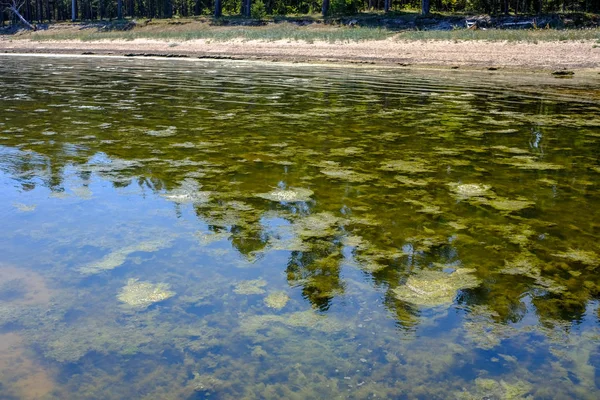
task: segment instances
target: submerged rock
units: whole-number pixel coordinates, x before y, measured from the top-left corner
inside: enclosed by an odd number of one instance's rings
[[[120,301],[132,307],[144,309],[152,304],[165,300],[174,296],[175,292],[169,290],[169,285],[164,283],[153,284],[149,282],[141,282],[136,279],[130,279],[125,287],[123,287],[119,295],[117,296]]]
[[[278,202],[302,202],[309,201],[314,192],[310,189],[298,188],[291,188],[287,189],[279,189],[266,193],[262,193],[256,194],[256,196],[264,199],[273,201]]]
[[[471,274],[476,270],[472,269],[459,269],[451,273],[447,273],[438,271],[421,271],[414,275],[409,277],[405,284],[394,289],[393,291],[397,299],[411,303],[420,306],[429,307],[433,307],[452,303],[456,295],[458,290],[477,287],[479,284],[479,280]]]
[[[273,308],[278,310],[281,309],[286,305],[290,298],[285,292],[281,291],[279,292],[275,292],[268,295],[264,300],[265,304],[270,308]]]

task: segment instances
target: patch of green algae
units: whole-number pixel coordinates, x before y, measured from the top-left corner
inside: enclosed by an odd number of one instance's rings
[[[510,383],[503,380],[497,380],[485,378],[476,378],[474,387],[469,391],[465,390],[455,393],[455,398],[459,400],[471,400],[494,399],[512,400],[523,399],[533,399],[533,397],[530,393],[533,387],[527,382],[519,380]]]
[[[510,199],[501,197],[487,198],[479,197],[475,197],[471,199],[472,203],[476,204],[485,205],[491,207],[496,210],[501,212],[510,213],[520,211],[524,209],[530,208],[534,206],[535,202],[526,199],[520,198],[514,199]]]
[[[170,239],[160,239],[158,240],[151,240],[138,243],[134,245],[128,246],[112,252],[99,261],[89,264],[78,269],[83,275],[91,275],[115,269],[124,263],[130,254],[137,252],[155,252],[168,247],[172,244]]]
[[[298,220],[293,226],[293,230],[300,238],[323,238],[333,236],[336,232],[336,227],[342,220],[329,212],[322,212],[320,213],[312,214]]]
[[[309,201],[314,193],[312,190],[304,188],[291,188],[287,189],[277,189],[270,192],[265,193],[261,193],[254,195],[257,197],[276,202],[285,202],[289,203],[298,202],[304,202]]]
[[[285,292],[281,291],[279,292],[275,292],[268,295],[264,300],[267,307],[279,310],[285,307],[290,299],[288,295]]]
[[[237,284],[234,289],[235,293],[243,295],[254,295],[261,294],[265,293],[264,287],[268,284],[264,279],[258,279],[252,280],[242,281]]]
[[[153,284],[149,282],[138,281],[137,279],[129,279],[126,286],[123,287],[117,298],[122,302],[134,308],[144,309],[152,304],[163,301],[174,296],[175,292],[169,290],[169,285],[164,283]]]
[[[498,163],[510,165],[520,169],[527,170],[561,170],[565,168],[564,166],[547,162],[542,161],[538,161],[535,156],[515,156],[508,159],[502,159],[497,161]]]
[[[399,300],[425,307],[433,307],[447,305],[451,304],[456,296],[457,292],[462,289],[474,288],[480,285],[480,281],[471,274],[476,271],[473,269],[462,268],[450,273],[422,270],[409,277],[405,284],[396,288],[393,290],[395,297]]]
[[[553,254],[554,256],[570,261],[590,266],[596,266],[600,265],[600,256],[594,252],[590,251],[583,250],[577,249],[570,249],[567,251]]]
[[[421,159],[413,159],[409,160],[397,160],[385,162],[381,165],[380,169],[384,171],[388,171],[399,172],[406,174],[412,174],[428,172],[432,172],[433,170],[429,165],[428,161]]]
[[[249,316],[242,320],[240,327],[245,334],[251,335],[255,334],[259,331],[265,329],[278,325],[283,325],[292,328],[305,328],[327,333],[337,332],[343,330],[345,326],[342,322],[334,318],[318,314],[314,311],[309,310],[280,315],[257,315]]]
[[[354,171],[349,168],[344,168],[335,166],[331,166],[320,170],[320,172],[330,178],[335,179],[351,182],[355,182],[357,183],[369,181],[375,179],[372,175],[361,173]]]
[[[483,184],[465,184],[449,183],[448,185],[455,196],[460,199],[464,199],[472,197],[484,197],[489,195],[490,193],[491,186]]]

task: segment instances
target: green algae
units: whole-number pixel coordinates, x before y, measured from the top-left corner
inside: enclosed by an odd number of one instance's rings
[[[277,189],[267,193],[261,193],[254,195],[257,197],[276,202],[304,202],[309,201],[314,193],[312,190],[304,188],[291,188],[287,189]]]
[[[230,232],[204,232],[200,231],[193,234],[198,240],[199,244],[202,246],[210,245],[212,243],[228,239],[232,236]]]
[[[281,90],[261,84],[235,94],[214,78],[229,68],[220,64],[213,76],[187,65],[184,77],[197,85],[196,74],[225,89],[217,96],[234,102],[212,103],[209,92],[170,87],[170,102],[163,104],[160,93],[136,80],[131,95],[146,96],[154,105],[133,102],[126,112],[137,126],[128,126],[110,106],[114,100],[86,85],[102,102],[106,113],[46,113],[73,118],[26,127],[6,110],[6,126],[16,133],[0,133],[4,147],[31,146],[32,151],[0,156],[1,172],[23,187],[9,193],[8,211],[13,201],[36,201],[43,213],[3,215],[2,249],[8,260],[25,260],[47,272],[59,287],[67,287],[74,297],[57,296],[48,306],[0,305],[2,329],[19,331],[67,380],[57,385],[53,397],[150,398],[444,398],[449,396],[571,398],[598,397],[593,374],[598,355],[593,347],[598,286],[593,263],[564,249],[580,249],[597,253],[597,173],[593,142],[580,142],[582,119],[596,120],[595,112],[576,102],[576,114],[558,114],[552,96],[545,98],[541,115],[539,100],[502,101],[504,94],[492,87],[484,104],[474,92],[463,98],[458,87],[429,88],[416,104],[396,92],[405,82],[396,77],[385,96],[359,89],[361,95],[348,102],[346,83],[332,73],[325,93],[305,78],[301,97],[290,83],[277,99],[262,105],[259,90]],[[394,290],[424,270],[461,270],[461,265],[477,265],[478,286],[462,293],[457,289],[443,298],[453,309],[428,307],[397,298]],[[114,298],[130,274],[172,284],[179,294],[168,302],[169,309],[129,310]],[[259,271],[275,287],[295,298],[279,311],[267,305],[268,286],[258,286],[259,296],[241,297],[232,288],[250,273]],[[127,249],[150,238],[175,238],[171,251],[137,255]],[[298,201],[254,194],[272,188],[308,187],[315,192]],[[107,269],[94,270],[95,277],[83,279],[71,270],[107,253]],[[544,134],[542,147],[527,146],[529,128],[534,126]],[[453,190],[462,183],[490,186],[485,193]],[[529,201],[525,208],[490,201]],[[172,120],[156,115],[157,109],[174,111]],[[236,66],[245,72],[233,86],[250,80],[245,66]],[[139,138],[150,129],[160,132],[149,141]],[[508,386],[521,386],[520,380],[532,386],[526,393]],[[169,62],[170,77],[185,71]],[[176,98],[187,99],[185,119]],[[333,119],[350,111],[356,114],[351,120]],[[306,306],[316,309],[305,316],[295,314]],[[249,321],[264,314],[279,317],[285,318]],[[507,130],[479,126],[482,120]],[[136,266],[110,272],[130,261]],[[46,137],[47,125],[60,134]],[[247,113],[248,100],[258,113]],[[28,109],[10,104],[25,116]],[[362,74],[361,82],[375,78]]]
[[[413,179],[406,176],[400,175],[399,175],[395,177],[395,179],[404,185],[414,187],[420,187],[427,186],[433,182],[433,180],[431,179]]]
[[[388,171],[399,172],[407,174],[416,174],[421,173],[432,172],[433,170],[429,165],[428,161],[420,159],[413,159],[409,160],[398,160],[390,161],[382,163],[380,169],[384,171]]]
[[[35,205],[28,205],[21,203],[14,203],[13,205],[18,211],[23,212],[33,212],[38,207]]]
[[[560,258],[585,265],[592,266],[596,266],[600,265],[600,256],[593,251],[589,251],[578,249],[569,249],[568,251],[552,254],[556,257]]]
[[[309,310],[280,315],[260,315],[250,316],[242,320],[240,324],[241,332],[248,335],[253,335],[262,330],[269,329],[277,325],[282,325],[290,328],[307,329],[325,333],[329,333],[341,331],[345,326],[342,322],[330,317],[318,314],[312,310]]]
[[[180,185],[180,187],[172,189],[161,195],[166,199],[178,203],[205,203],[210,200],[211,192],[207,191],[200,191],[201,186],[194,180],[187,178]]]
[[[132,253],[141,252],[156,252],[162,249],[170,247],[171,243],[170,239],[164,239],[144,241],[134,245],[128,246],[112,252],[100,260],[81,267],[77,270],[84,275],[89,275],[98,274],[103,272],[112,270],[122,265]]]
[[[561,170],[566,168],[563,165],[555,164],[548,162],[543,161],[539,161],[535,156],[515,156],[509,159],[501,159],[496,161],[496,162],[516,167],[516,168],[526,170],[538,170],[542,171],[551,170]]]
[[[496,197],[488,199],[486,198],[476,197],[470,200],[476,204],[485,205],[490,207],[498,211],[502,212],[511,213],[520,211],[534,206],[535,202],[522,198],[515,199],[511,199],[502,197]]]
[[[462,400],[498,399],[504,399],[508,400],[519,399],[533,399],[534,397],[530,394],[533,388],[531,384],[521,380],[517,380],[513,382],[507,382],[503,380],[497,380],[486,378],[477,378],[474,382],[474,387],[472,391],[455,392],[455,398]]]
[[[153,284],[149,282],[139,281],[136,279],[130,279],[120,292],[117,297],[120,301],[133,308],[140,309],[144,309],[153,304],[173,297],[175,293],[169,290],[170,286],[164,283]]]
[[[398,287],[393,290],[395,297],[399,300],[414,304],[418,306],[427,307],[432,307],[448,305],[452,303],[456,295],[459,290],[477,287],[480,283],[478,279],[471,274],[476,270],[463,268],[450,273],[435,271],[430,271],[422,270],[410,276],[404,284]]]
[[[234,289],[234,292],[241,295],[254,295],[266,293],[264,288],[267,284],[266,280],[261,279],[257,279],[253,280],[244,281],[237,283]]]
[[[358,147],[350,146],[348,147],[333,149],[330,151],[330,155],[335,156],[355,156],[360,155],[364,153],[364,149]]]
[[[456,197],[460,199],[464,199],[472,197],[485,197],[491,194],[490,190],[491,186],[483,184],[474,184],[476,183],[468,184],[464,184],[450,183],[448,185]]]
[[[323,238],[335,235],[337,231],[336,227],[342,220],[329,212],[320,212],[322,213],[312,214],[302,218],[295,222],[292,229],[295,234],[302,238]]]
[[[354,171],[349,168],[344,168],[331,166],[327,168],[321,169],[321,173],[332,179],[336,179],[351,182],[355,182],[359,183],[364,182],[375,179],[372,175],[361,173]]]
[[[278,310],[284,308],[290,299],[286,292],[273,292],[268,295],[264,300],[267,307],[272,308]]]

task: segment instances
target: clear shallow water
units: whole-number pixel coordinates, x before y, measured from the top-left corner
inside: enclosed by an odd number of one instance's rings
[[[600,108],[597,79],[583,81],[495,75],[289,65],[148,60],[3,57],[0,64],[0,386],[3,398],[201,399],[278,398],[598,398],[600,390],[600,276]]]

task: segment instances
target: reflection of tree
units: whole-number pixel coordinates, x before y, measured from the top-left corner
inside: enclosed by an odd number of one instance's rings
[[[387,291],[385,295],[384,302],[385,306],[394,314],[397,327],[404,331],[413,331],[418,325],[420,321],[420,313],[417,307],[411,305],[395,298],[394,294],[390,291]]]
[[[237,225],[233,225],[230,229],[232,246],[239,252],[247,258],[252,259],[253,255],[262,250],[266,247],[268,240],[268,236],[258,227],[253,227]]]
[[[521,295],[526,288],[524,285],[515,284],[505,285],[498,285],[496,280],[492,285],[483,282],[478,288],[465,290],[460,292],[457,298],[457,303],[469,306],[480,305],[484,304],[487,305],[495,322],[504,323],[517,323],[523,319],[528,311],[526,305],[521,299]]]
[[[338,242],[334,241],[331,242],[319,240],[317,244],[313,244],[311,251],[293,251],[288,261],[286,270],[288,282],[292,285],[303,286],[302,294],[314,307],[322,311],[328,310],[334,297],[344,293],[344,284],[341,279],[340,275],[343,256],[341,252],[342,245]]]

